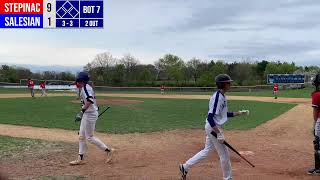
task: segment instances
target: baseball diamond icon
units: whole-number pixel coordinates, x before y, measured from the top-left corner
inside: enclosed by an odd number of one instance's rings
[[[58,19],[59,18],[78,18],[79,16],[79,1],[72,1],[66,0],[68,1],[57,1],[57,9],[58,7],[56,14]]]

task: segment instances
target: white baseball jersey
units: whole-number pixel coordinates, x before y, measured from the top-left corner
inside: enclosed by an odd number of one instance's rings
[[[85,112],[85,113],[89,113],[94,112],[95,114],[98,110],[98,107],[97,106],[95,94],[92,87],[88,84],[85,84],[81,89],[80,97],[81,97],[83,104],[84,104],[89,101],[90,102],[93,104],[90,106],[89,107]]]
[[[227,122],[228,118],[228,113],[227,100],[225,96],[219,91],[216,91],[210,99],[209,104],[209,109],[208,114],[213,114],[213,119],[215,124],[220,125],[220,126]]]
[[[224,95],[219,90],[214,93],[210,99],[209,106],[208,116],[206,121],[207,121],[205,126],[206,136],[205,148],[199,152],[191,158],[183,165],[187,171],[193,166],[208,156],[212,151],[217,150],[220,160],[221,167],[223,171],[223,180],[232,180],[232,171],[229,151],[227,147],[219,142],[211,133],[214,130],[211,128],[217,125],[219,126],[224,124],[228,119],[228,117],[234,116],[234,113],[228,111],[227,105],[227,101]]]

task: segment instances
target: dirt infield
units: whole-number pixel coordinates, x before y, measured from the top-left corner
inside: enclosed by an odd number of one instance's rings
[[[60,176],[73,175],[102,179],[147,179],[179,179],[178,170],[178,164],[190,157],[204,147],[204,131],[186,129],[161,132],[140,134],[113,135],[98,133],[96,135],[117,149],[116,160],[111,164],[105,164],[105,155],[96,148],[90,145],[88,155],[87,164],[79,167],[70,167],[67,163],[75,158],[77,153],[67,149],[65,153],[60,155],[27,160],[5,161],[0,163],[4,172],[15,178],[22,178],[44,176]],[[313,177],[306,175],[305,170],[313,165],[312,126],[312,114],[308,99],[279,98],[276,102],[299,103],[299,105],[282,115],[254,129],[246,131],[225,131],[226,139],[239,150],[244,152],[246,157],[255,164],[257,168],[252,168],[232,153],[232,165],[235,179],[269,180],[274,179],[289,180],[293,179],[300,180],[319,179],[319,177]],[[4,125],[0,125],[0,134],[16,137],[25,137],[55,141],[77,142],[77,136],[75,131]],[[210,157],[197,165],[187,174],[190,180],[222,179],[219,161],[215,153]],[[274,103],[275,99],[264,97],[239,97],[235,96],[228,99],[266,101]],[[117,97],[173,98],[173,95],[157,95],[153,97],[149,94],[145,95],[111,95]],[[209,98],[209,96],[203,96],[185,95],[187,99]],[[183,98],[181,94],[175,97],[176,98]]]
[[[163,99],[161,98],[170,99],[209,99],[211,95],[171,95],[151,94],[128,94],[102,93],[98,93],[97,96],[119,97],[134,98],[150,98]],[[266,102],[283,103],[307,104],[310,103],[310,99],[302,98],[283,98],[275,99],[272,97],[262,97],[242,96],[228,96],[228,100],[245,100]],[[0,94],[0,99],[5,98],[13,98],[30,97],[30,95],[28,94]],[[56,94],[51,94],[48,96],[54,97],[65,96],[69,96],[74,97],[76,95],[69,93],[54,93]]]

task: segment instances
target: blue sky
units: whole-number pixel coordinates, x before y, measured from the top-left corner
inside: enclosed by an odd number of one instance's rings
[[[152,63],[167,53],[172,53],[181,57],[186,61],[193,57],[197,57],[204,60],[215,59],[220,59],[230,62],[237,60],[246,60],[253,61],[259,59],[282,60],[293,61],[300,65],[320,65],[320,1],[313,0],[199,0],[106,0],[104,4],[105,8],[105,28],[101,30],[89,30],[85,29],[77,30],[32,30],[26,29],[22,30],[0,29],[0,62],[6,62],[24,64],[82,66],[92,60],[96,54],[106,51],[112,53],[116,58],[128,53],[136,57],[144,64]]]

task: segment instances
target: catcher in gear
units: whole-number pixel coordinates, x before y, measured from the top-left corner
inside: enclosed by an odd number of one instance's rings
[[[313,86],[315,87],[315,91],[312,94],[312,105],[313,109],[314,129],[314,134],[315,138],[313,142],[314,146],[314,163],[315,167],[309,170],[308,173],[308,174],[313,175],[320,175],[320,73],[318,74],[317,74],[313,81]]]

